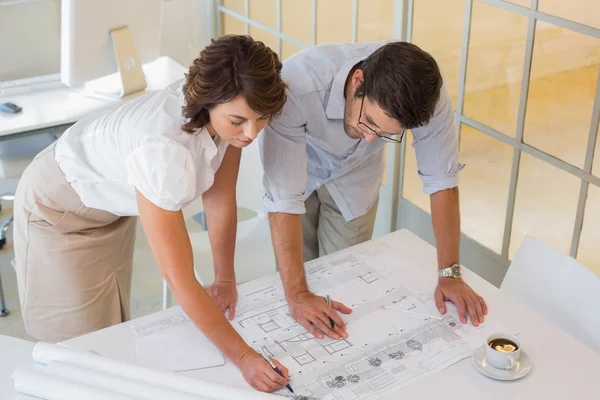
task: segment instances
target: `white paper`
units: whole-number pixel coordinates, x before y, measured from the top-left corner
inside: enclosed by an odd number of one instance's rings
[[[274,275],[238,286],[239,301],[233,326],[248,343],[255,348],[262,347],[289,369],[292,386],[296,394],[317,399],[373,399],[394,393],[471,355],[473,350],[484,342],[487,335],[493,331],[507,330],[492,317],[487,316],[485,324],[477,328],[470,324],[462,325],[454,308],[448,303],[448,314],[440,317],[426,275],[412,274],[414,264],[410,256],[395,248],[394,243],[379,239],[321,258],[305,265],[308,286],[312,292],[322,296],[329,294],[332,299],[343,303],[352,308],[352,314],[340,316],[347,323],[348,339],[316,339],[290,316],[279,276]],[[424,316],[384,309],[389,306],[424,314]],[[283,389],[277,394],[288,395]]]
[[[53,361],[62,361],[69,364],[143,383],[160,386],[169,389],[188,393],[216,400],[271,400],[280,399],[279,396],[260,392],[250,389],[240,388],[194,378],[174,373],[161,371],[133,364],[62,346],[41,342],[37,342],[33,350],[33,361],[46,365]]]
[[[183,312],[178,309],[176,309],[158,318],[138,324],[130,325],[138,337],[145,337],[177,326],[188,322],[188,318]]]
[[[43,373],[25,369],[16,369],[11,376],[14,380],[14,387],[16,392],[48,400],[142,400],[136,397],[121,394],[67,380],[67,379],[47,375]]]
[[[224,359],[222,354],[216,346],[209,340],[202,333],[191,321],[186,321],[154,334],[138,337],[135,342],[137,361],[138,365],[174,372],[220,366],[224,364]]]
[[[52,361],[45,369],[44,374],[50,376],[67,380],[91,387],[105,390],[112,392],[145,400],[207,400],[203,398],[191,394],[164,388],[156,385],[151,385],[147,383],[142,383],[112,375],[72,365],[58,361]]]

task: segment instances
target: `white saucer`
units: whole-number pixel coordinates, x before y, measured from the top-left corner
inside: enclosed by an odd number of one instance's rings
[[[491,378],[501,380],[514,380],[522,378],[529,373],[532,367],[532,362],[528,355],[522,350],[519,360],[513,368],[509,370],[498,369],[490,365],[487,361],[485,345],[482,345],[473,352],[472,359],[474,365],[479,372]]]

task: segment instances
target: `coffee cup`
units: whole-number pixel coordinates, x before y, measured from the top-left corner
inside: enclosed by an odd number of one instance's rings
[[[486,348],[486,354],[488,363],[494,367],[500,369],[509,370],[513,368],[519,359],[521,352],[521,341],[516,336],[506,333],[495,333],[487,337]]]

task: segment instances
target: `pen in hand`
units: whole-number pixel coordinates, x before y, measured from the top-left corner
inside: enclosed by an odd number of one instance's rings
[[[330,325],[332,330],[336,329],[335,328],[335,324],[332,318],[328,317],[329,319]],[[326,302],[329,307],[331,307],[331,300],[329,295],[326,295]]]
[[[281,376],[285,378],[282,373],[279,369],[273,362],[271,359],[262,348],[259,348],[259,352],[265,360],[269,363],[273,370]],[[286,384],[287,389],[292,393],[294,393],[294,392],[290,385]]]

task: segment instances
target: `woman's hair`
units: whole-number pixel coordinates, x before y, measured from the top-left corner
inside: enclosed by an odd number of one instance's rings
[[[182,114],[186,120],[182,128],[185,132],[192,133],[205,127],[210,122],[209,110],[220,104],[226,103],[241,95],[252,110],[261,115],[277,115],[282,109],[286,100],[286,86],[281,77],[282,64],[279,60],[277,54],[263,43],[245,35],[227,35],[211,40],[211,44],[201,52],[199,57],[195,59],[186,76],[186,82],[183,88],[185,102],[182,108]]]

